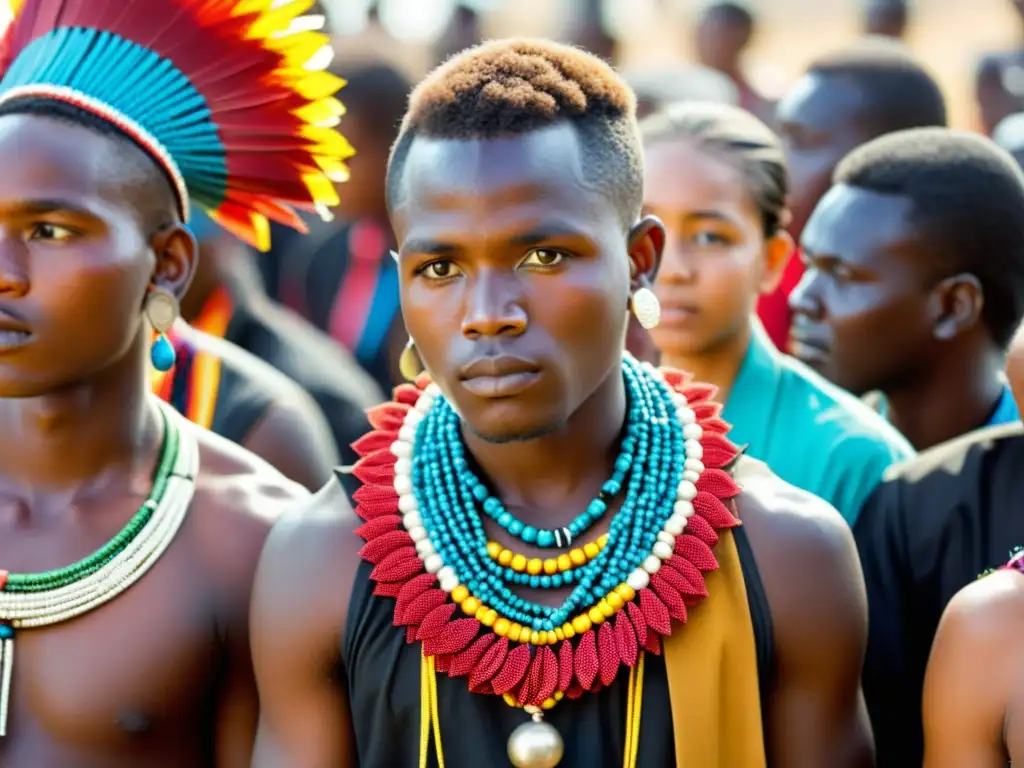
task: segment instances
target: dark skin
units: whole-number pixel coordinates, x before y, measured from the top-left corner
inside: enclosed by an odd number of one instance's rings
[[[1020,638],[1024,628],[1024,579],[1018,571],[1001,571],[967,586],[948,605],[938,629],[929,659],[924,691],[923,712],[925,735],[925,768],[1000,768],[1018,762],[1024,754],[1024,656],[1020,652]]]
[[[777,111],[777,122],[785,151],[790,180],[790,204],[792,219],[789,230],[795,239],[799,239],[816,205],[830,187],[833,173],[837,165],[850,151],[883,133],[866,112],[867,105],[863,87],[850,77],[824,75],[812,72],[804,75],[787,93],[780,102]]]
[[[611,201],[585,178],[578,135],[570,124],[560,124],[520,136],[494,141],[414,140],[391,215],[401,246],[403,313],[429,371],[463,415],[465,443],[509,509],[523,520],[558,526],[589,500],[609,473],[627,405],[620,369],[630,293],[650,281],[664,246],[663,227],[650,216],[627,229]],[[799,768],[871,765],[869,727],[859,696],[859,674],[867,627],[863,588],[850,533],[837,514],[819,501],[770,477],[740,501],[772,606],[781,674],[770,703],[772,714],[768,740],[771,763]],[[358,521],[338,487],[333,485],[276,527],[262,560],[254,602],[252,632],[262,709],[254,766],[309,768],[356,765],[339,651],[361,542],[352,532]],[[517,395],[498,398],[463,380],[459,370],[469,361],[504,353],[532,362],[537,372]],[[551,603],[565,597],[550,590],[529,597]],[[487,526],[487,535],[512,546],[509,536]],[[830,622],[817,620],[827,610]]]
[[[911,201],[837,184],[822,200],[804,231],[800,249],[808,269],[789,300],[794,313],[791,353],[832,381],[859,396],[874,390],[886,395],[888,419],[919,451],[984,425],[1001,394],[1003,357],[981,318],[981,286],[973,275],[936,270],[935,243],[928,239],[913,219]]]
[[[0,117],[0,157],[6,170],[0,184],[0,322],[28,329],[13,342],[7,333],[0,357],[0,428],[9,439],[0,442],[0,563],[11,572],[30,573],[65,566],[95,551],[112,538],[146,500],[163,436],[155,399],[148,395],[148,333],[141,310],[149,286],[157,284],[179,295],[186,290],[195,259],[194,239],[175,219],[173,207],[155,205],[169,199],[169,188],[154,190],[153,167],[147,157],[125,141],[44,117],[13,115]],[[201,467],[190,512],[175,540],[150,573],[111,602],[71,622],[19,632],[8,735],[0,745],[0,762],[13,768],[214,765],[248,767],[258,708],[246,630],[252,581],[258,555],[278,506],[302,497],[302,490],[247,452],[185,423],[199,441]],[[139,211],[137,200],[150,200],[154,210]]]
[[[226,350],[204,333],[189,332],[187,326],[183,331],[198,351],[212,354],[221,358],[224,364],[244,372],[244,376],[256,378],[254,385],[276,394],[274,400],[261,418],[243,439],[242,445],[280,471],[286,477],[314,492],[331,476],[332,467],[337,465],[337,451],[322,414],[304,391],[269,367],[265,372],[245,358],[253,357],[243,349],[233,346]],[[182,315],[186,321],[194,321],[213,292],[223,284],[232,267],[232,259],[252,258],[236,246],[230,235],[220,234],[199,242],[200,258],[196,261],[195,277],[181,305]]]

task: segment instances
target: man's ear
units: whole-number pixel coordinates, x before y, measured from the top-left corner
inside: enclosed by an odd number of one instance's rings
[[[979,322],[984,304],[984,296],[981,284],[975,274],[961,273],[942,280],[932,289],[929,305],[932,312],[933,334],[937,340],[951,340]]]
[[[772,293],[777,287],[782,277],[787,264],[795,251],[795,244],[789,233],[784,230],[779,230],[775,235],[767,239],[765,243],[765,255],[764,268],[758,288],[760,293],[765,294]]]
[[[662,222],[655,216],[647,215],[631,228],[628,239],[627,248],[630,264],[631,285],[630,292],[634,292],[640,288],[650,288],[654,282],[659,268],[666,240],[666,235]]]
[[[150,241],[150,246],[156,258],[152,279],[152,284],[170,292],[180,301],[186,293],[194,275],[198,257],[198,244],[192,232],[183,224],[175,223],[162,228],[153,235]]]

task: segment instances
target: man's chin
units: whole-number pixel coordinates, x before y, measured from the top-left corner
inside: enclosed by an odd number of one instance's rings
[[[542,438],[553,433],[559,429],[562,423],[548,423],[530,426],[522,423],[500,424],[488,424],[477,427],[467,421],[467,428],[478,438],[488,443],[495,444],[503,444],[529,441]]]

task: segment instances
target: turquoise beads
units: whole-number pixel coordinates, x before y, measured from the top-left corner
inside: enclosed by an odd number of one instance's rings
[[[622,364],[628,396],[627,424],[612,475],[594,501],[564,529],[535,529],[516,520],[490,492],[469,466],[461,436],[459,417],[445,399],[439,396],[417,427],[411,470],[413,491],[419,516],[430,542],[446,566],[452,568],[471,593],[504,617],[537,631],[551,631],[582,610],[601,600],[650,556],[660,531],[672,513],[685,462],[683,432],[668,385],[629,357]],[[496,563],[489,555],[481,514],[487,515],[515,537],[540,547],[567,546],[606,513],[609,501],[623,493],[621,508],[610,522],[607,546],[590,562],[561,574],[527,575]],[[543,606],[516,595],[510,587],[519,585],[541,588],[572,586],[572,592],[560,607]]]

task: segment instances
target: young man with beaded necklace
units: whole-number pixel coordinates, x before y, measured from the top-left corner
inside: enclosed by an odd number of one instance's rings
[[[660,221],[640,216],[642,163],[632,92],[607,65],[587,53],[546,41],[497,41],[466,51],[440,67],[416,88],[388,168],[389,209],[398,240],[403,317],[411,338],[404,369],[418,357],[428,373],[370,414],[376,430],[360,441],[355,513],[336,482],[277,523],[263,554],[254,597],[251,635],[262,709],[254,763],[258,768],[378,765],[578,766],[657,765],[847,767],[871,765],[871,740],[858,683],[867,625],[862,580],[849,528],[828,504],[777,479],[763,464],[738,457],[706,389],[623,356],[629,308],[649,326],[658,312],[649,289],[666,239]]]
[[[214,201],[233,197],[236,231],[266,227],[263,211],[285,217],[287,203],[313,205],[319,197],[300,198],[298,174],[286,185],[281,167],[246,148],[295,145],[294,132],[313,129],[302,119],[289,122],[280,101],[296,109],[309,101],[290,88],[309,83],[289,67],[288,84],[272,89],[289,61],[277,52],[282,43],[308,49],[306,32],[275,34],[282,20],[236,2],[196,5],[175,0],[55,2],[20,2],[0,48],[0,436],[0,749],[4,768],[128,766],[246,768],[250,765],[259,710],[248,636],[249,601],[259,554],[279,507],[309,495],[253,454],[192,424],[150,394],[149,365],[166,371],[173,357],[163,332],[171,326],[196,264],[196,240],[185,224],[190,198],[228,218]],[[216,176],[219,188],[196,170],[197,156],[205,170],[220,163],[233,172]],[[215,39],[217,63],[232,77],[226,84],[202,54]],[[192,152],[203,129],[217,137],[217,151]],[[238,104],[255,105],[252,125],[231,111]],[[113,74],[128,66],[135,81],[129,90]],[[207,110],[181,112],[187,98],[201,99]],[[306,174],[315,154],[297,151]],[[183,114],[191,130],[168,131]],[[243,202],[239,203],[238,168],[244,168]]]

